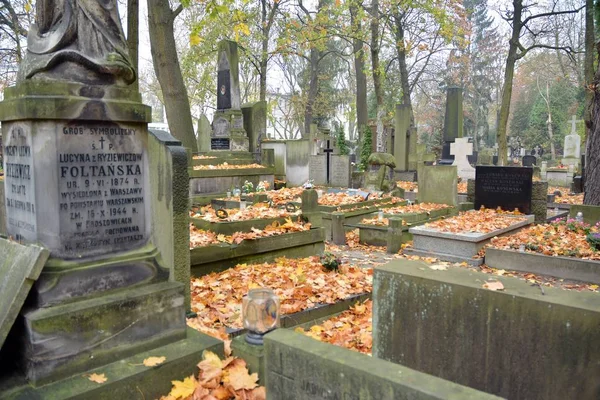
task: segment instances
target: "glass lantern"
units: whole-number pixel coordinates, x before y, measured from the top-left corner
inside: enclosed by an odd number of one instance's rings
[[[279,310],[280,304],[279,299],[271,289],[263,288],[251,289],[248,294],[242,298],[242,313],[244,328],[247,329],[246,340],[249,344],[259,345],[263,345],[263,335],[276,328],[279,324]]]

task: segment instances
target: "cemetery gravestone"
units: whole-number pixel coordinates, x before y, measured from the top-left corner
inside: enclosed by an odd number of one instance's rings
[[[442,155],[439,164],[444,165],[448,165],[452,164],[454,160],[454,155],[452,157],[450,145],[454,143],[455,139],[463,137],[463,89],[459,87],[447,87],[447,94],[444,123],[443,138],[444,143],[442,149]]]
[[[237,43],[232,41],[224,40],[218,44],[218,68],[217,91],[217,111],[215,114],[212,125],[213,129],[211,136],[211,150],[216,151],[249,151],[249,140],[244,127],[244,121],[240,101],[239,74],[239,63]]]
[[[503,210],[510,211],[516,209],[525,214],[531,214],[532,184],[533,169],[528,167],[507,167],[485,166],[477,166],[476,170],[475,187],[475,209],[478,210],[481,206],[494,209],[500,206]]]
[[[309,179],[313,180],[314,185],[327,185],[327,161],[325,155],[316,155],[310,156],[309,163]]]
[[[423,166],[418,176],[418,182],[419,188],[418,195],[418,199],[420,203],[428,202],[440,204],[447,204],[453,206],[458,205],[457,182],[457,170],[456,166],[447,166]]]
[[[396,160],[397,167],[395,168],[399,171],[404,171],[408,170],[408,155],[410,151],[409,146],[410,110],[409,106],[402,104],[397,104],[396,106],[395,125],[393,147],[393,153]]]
[[[331,158],[331,176],[330,185],[333,186],[346,188],[350,186],[350,160],[349,156],[343,155],[333,155]]]
[[[564,141],[564,146],[563,159],[561,160],[562,164],[567,165],[571,165],[578,166],[580,161],[581,153],[581,138],[577,132],[577,122],[584,122],[576,119],[573,115],[571,121],[571,131],[569,135],[565,136]]]
[[[159,182],[168,181],[178,189],[157,189],[150,179],[166,172],[150,169],[148,124],[151,116],[150,108],[141,103],[115,3],[111,0],[102,8],[92,1],[77,1],[78,10],[94,20],[110,24],[110,28],[84,18],[56,20],[42,9],[35,20],[57,35],[42,35],[34,25],[29,32],[27,56],[20,66],[18,85],[6,89],[0,112],[4,139],[6,182],[5,200],[8,221],[7,234],[24,243],[39,243],[51,253],[31,291],[28,306],[21,311],[20,323],[3,347],[14,349],[14,362],[23,366],[25,377],[32,386],[44,385],[186,338],[184,285],[171,277],[172,257],[164,257],[156,247],[160,234],[152,231],[154,211],[169,207],[161,224],[174,225],[177,218],[187,227],[187,196],[167,204],[163,197],[186,192],[189,181],[175,182],[165,175]],[[181,146],[170,142],[156,145],[177,152],[177,158],[170,152],[168,157],[186,170],[187,155]],[[95,40],[93,45],[76,33],[88,30]],[[24,274],[34,280],[34,274],[21,265]],[[0,279],[4,283],[7,275],[3,264]],[[190,348],[181,354],[195,354],[197,350]],[[180,202],[186,210],[180,212]]]
[[[260,152],[261,142],[266,139],[267,109],[267,105],[266,101],[259,101],[257,102],[244,104],[241,108],[243,115],[243,123],[249,139],[249,151],[253,153],[256,152]]]
[[[197,143],[199,152],[209,152],[211,149],[211,143],[210,139],[211,133],[211,128],[210,123],[207,117],[203,114],[198,121],[197,138]]]
[[[458,176],[462,178],[463,180],[472,179],[475,177],[475,170],[469,163],[467,156],[472,155],[473,153],[473,144],[469,142],[469,138],[456,138],[454,142],[450,144],[450,153],[454,156],[454,160],[452,165],[457,166],[457,170]]]
[[[526,155],[522,157],[522,163],[524,167],[531,167],[537,164],[537,159],[535,156],[531,155]]]

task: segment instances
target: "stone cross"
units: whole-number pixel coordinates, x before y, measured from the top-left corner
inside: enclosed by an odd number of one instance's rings
[[[582,120],[576,120],[576,116],[574,115],[572,115],[572,117],[570,121],[571,125],[571,134],[577,134],[577,126],[576,124],[580,122],[585,122]]]
[[[452,165],[457,166],[457,170],[458,176],[464,179],[475,179],[475,170],[470,164],[468,160],[468,156],[473,154],[473,144],[469,142],[469,138],[457,138],[450,146],[450,154],[454,156],[454,161]]]

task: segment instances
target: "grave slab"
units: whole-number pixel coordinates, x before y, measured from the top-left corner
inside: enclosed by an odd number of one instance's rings
[[[49,255],[49,251],[41,247],[33,245],[23,245],[0,237],[0,293],[3,293],[0,297],[0,348],[1,348],[26,299],[28,294],[34,283],[38,278],[45,263]]]
[[[494,276],[462,268],[451,268],[447,270],[433,270],[421,261],[396,260],[374,270],[373,339],[373,355],[454,382],[510,399],[552,400],[575,399],[596,399],[600,393],[600,366],[597,361],[600,357],[600,304],[597,293],[569,291],[558,288],[544,288],[544,292],[528,282],[509,277]],[[491,279],[499,281],[504,285],[504,291],[494,291],[483,288],[483,283]]]
[[[480,258],[473,258],[485,244],[489,243],[493,237],[509,234],[534,222],[534,216],[530,215],[523,221],[515,222],[514,224],[506,228],[493,231],[489,233],[477,233],[473,232],[461,233],[442,232],[426,226],[421,226],[410,228],[409,231],[413,236],[413,247],[406,250],[406,254],[438,258],[442,260],[454,262],[466,262],[473,265],[479,265],[484,261]]]

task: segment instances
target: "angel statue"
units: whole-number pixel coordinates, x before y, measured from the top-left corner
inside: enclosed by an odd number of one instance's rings
[[[136,73],[130,60],[127,47],[119,17],[116,0],[38,0],[36,6],[36,23],[32,25],[28,37],[27,55],[19,70],[19,80],[36,79],[71,81],[97,85],[109,85],[114,84],[124,86],[133,83],[136,78]]]

